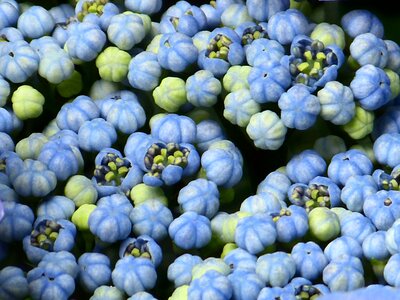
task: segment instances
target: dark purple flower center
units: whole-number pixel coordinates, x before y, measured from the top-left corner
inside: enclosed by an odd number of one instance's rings
[[[32,231],[30,237],[30,241],[32,246],[38,247],[49,251],[53,251],[54,244],[59,234],[60,230],[63,227],[55,221],[46,219],[38,223]]]
[[[318,298],[321,294],[320,290],[315,287],[311,285],[306,284],[296,288],[295,293],[295,295],[296,299],[301,300],[306,300],[308,299],[313,300]]]
[[[132,166],[128,159],[121,157],[114,153],[107,153],[101,161],[100,165],[96,165],[94,172],[94,176],[96,180],[99,185],[120,185],[122,181]]]
[[[305,208],[308,213],[314,208],[319,207],[330,207],[331,203],[330,202],[330,197],[328,187],[324,185],[311,184],[308,187],[298,186],[293,190],[291,197],[294,204]]]
[[[102,15],[104,7],[108,2],[108,0],[93,0],[91,1],[86,1],[82,4],[82,8],[80,12],[76,16],[79,21],[83,21],[84,17],[89,14],[91,14]]]
[[[131,256],[138,257],[147,258],[151,259],[151,257],[148,245],[148,241],[140,238],[138,238],[132,243],[128,244],[128,245],[125,250],[124,255],[125,256]]]
[[[170,143],[166,144],[160,143],[154,143],[148,150],[145,157],[145,166],[149,171],[149,175],[157,177],[160,177],[162,172],[166,166],[171,165],[181,166],[179,167],[185,168],[188,162],[188,157],[190,150],[185,147],[183,147],[176,143]]]
[[[255,40],[261,38],[268,38],[268,36],[267,31],[262,28],[262,26],[258,25],[257,25],[246,28],[243,32],[242,37],[242,42],[241,40],[242,45],[246,45],[250,44]]]
[[[311,85],[322,77],[329,66],[338,64],[338,60],[336,54],[330,49],[325,47],[321,41],[317,40],[312,41],[305,39],[298,41],[298,44],[291,49],[293,57],[290,62],[289,69],[294,82],[307,85]]]

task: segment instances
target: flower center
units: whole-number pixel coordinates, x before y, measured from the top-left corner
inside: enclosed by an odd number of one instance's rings
[[[108,3],[108,0],[94,0],[90,1],[86,1],[83,3],[81,11],[77,14],[77,19],[82,22],[85,16],[91,13],[94,14],[98,15],[102,15],[103,13],[104,6]]]
[[[229,47],[232,43],[231,39],[230,39],[224,35],[220,34],[217,34],[209,43],[206,52],[206,56],[210,58],[219,58],[227,61],[229,52]]]
[[[303,300],[307,300],[305,299],[313,300],[318,298],[321,294],[320,290],[310,285],[305,284],[297,288],[296,287],[295,296],[296,298],[294,299]]]
[[[140,238],[138,238],[132,243],[128,244],[128,245],[125,250],[124,255],[124,256],[128,256],[130,255],[136,257],[148,258],[151,259],[151,257],[148,245],[148,241]]]
[[[122,181],[131,168],[131,163],[126,158],[122,158],[114,153],[107,153],[101,161],[100,165],[96,165],[94,172],[94,176],[96,180],[99,185],[120,185]]]
[[[166,144],[160,143],[154,143],[148,150],[145,157],[145,167],[149,170],[148,174],[156,177],[160,177],[162,172],[166,166],[171,165],[181,166],[179,167],[185,168],[188,162],[188,156],[190,152],[188,148],[182,147],[176,143],[170,143]]]
[[[30,235],[31,245],[37,247],[50,251],[53,251],[54,244],[59,234],[59,232],[62,227],[55,221],[46,219],[38,223],[33,230]]]
[[[246,45],[250,44],[255,40],[261,38],[268,38],[268,36],[267,31],[262,28],[262,26],[258,25],[254,25],[256,26],[252,26],[245,29],[242,35],[242,42],[241,40],[242,45]]]
[[[382,187],[382,189],[387,190],[399,190],[400,174],[390,175],[386,173],[382,173],[380,176],[380,183]]]
[[[321,41],[317,40],[311,41],[305,39],[300,41],[298,46],[293,47],[292,52],[294,56],[290,63],[290,72],[292,77],[296,83],[301,83],[307,85],[312,85],[316,81],[321,78],[329,66],[338,64],[338,59],[331,49],[327,49]]]
[[[307,187],[301,186],[297,186],[293,191],[291,196],[294,204],[305,208],[308,213],[314,208],[319,207],[330,207],[331,203],[330,202],[330,197],[328,187],[324,185],[311,184]]]
[[[328,190],[328,186],[322,185],[311,184],[308,189],[307,196],[310,199],[305,202],[305,207],[307,212],[310,212],[313,208],[320,207],[330,207],[330,199]]]

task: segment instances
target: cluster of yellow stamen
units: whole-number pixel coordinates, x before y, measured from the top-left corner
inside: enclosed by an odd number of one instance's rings
[[[94,0],[90,1],[86,1],[83,3],[81,11],[76,16],[79,21],[83,21],[84,17],[89,14],[93,14],[102,15],[104,7],[108,2],[108,0]]]
[[[232,42],[229,38],[221,34],[217,34],[210,42],[208,45],[207,49],[206,56],[210,58],[219,58],[225,60],[229,59],[228,58],[229,51],[229,47]]]
[[[242,45],[246,45],[250,44],[255,40],[261,38],[267,38],[268,36],[267,31],[262,28],[263,27],[259,25],[255,25],[245,29],[242,35]]]
[[[110,185],[120,185],[123,179],[129,171],[131,167],[130,162],[126,159],[122,158],[117,155],[113,153],[107,153],[103,159],[102,158],[101,164],[96,166],[94,171],[94,175],[96,179],[98,184],[103,185],[107,184]]]
[[[39,223],[31,233],[30,237],[31,245],[50,251],[53,251],[54,243],[58,237],[61,226],[56,221],[52,220],[44,220]]]
[[[146,244],[149,242],[143,239],[139,238],[134,241],[134,242],[129,244],[126,248],[124,254],[124,256],[131,256],[151,259],[150,250],[149,252],[148,244]]]
[[[299,45],[292,48],[292,53],[294,57],[289,66],[290,72],[296,83],[302,83],[306,85],[316,81],[321,78],[328,67],[334,64],[338,64],[336,55],[329,49],[325,48],[324,44],[321,41],[315,40],[311,42],[309,41],[304,41],[303,45],[300,41]]]
[[[152,176],[160,177],[162,172],[166,166],[170,165],[174,165],[179,166],[183,168],[187,165],[187,158],[189,154],[189,149],[182,147],[175,143],[169,143],[165,145],[160,143],[154,143],[148,150],[145,157],[145,166],[149,171]]]
[[[305,208],[307,212],[311,211],[314,207],[330,207],[330,196],[328,191],[328,187],[324,185],[311,184],[311,185],[305,188],[303,186],[299,186],[295,188],[291,196],[294,201],[296,205],[301,206]]]

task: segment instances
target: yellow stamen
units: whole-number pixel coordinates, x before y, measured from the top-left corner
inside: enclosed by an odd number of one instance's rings
[[[308,69],[310,65],[308,64],[310,63],[304,62],[301,63],[297,65],[297,69],[301,72],[303,72]]]
[[[115,177],[115,173],[111,171],[109,172],[105,175],[105,180],[108,182],[112,181]]]

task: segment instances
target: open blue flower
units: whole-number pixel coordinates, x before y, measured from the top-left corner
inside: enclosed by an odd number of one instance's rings
[[[244,50],[241,44],[241,39],[234,30],[227,27],[222,28],[217,28],[212,31],[209,36],[209,40],[207,50],[200,51],[198,58],[198,64],[200,68],[207,70],[213,73],[215,77],[219,78],[226,74],[227,71],[231,65],[241,65],[245,57]]]
[[[38,217],[33,225],[33,229],[31,233],[24,237],[23,241],[23,248],[25,253],[30,261],[35,264],[40,262],[46,254],[50,252],[69,251],[72,249],[75,244],[76,228],[72,222],[64,219],[58,220],[48,217]]]
[[[335,80],[337,77],[338,70],[344,62],[345,58],[343,51],[339,46],[332,44],[327,46],[318,40],[314,40],[307,36],[303,35],[298,35],[293,40],[290,47],[290,55],[283,58],[283,63],[288,65],[292,79],[293,84],[303,84],[308,87],[310,91],[314,91],[319,87],[323,87],[327,82]]]
[[[247,21],[249,22],[244,22],[235,27],[235,30],[237,33],[241,38],[244,49],[246,52],[247,47],[249,46],[255,41],[259,39],[267,39],[268,35],[266,27],[267,27],[267,23],[261,22],[257,24],[256,23],[252,21]]]
[[[136,258],[142,258],[149,259],[153,263],[156,268],[159,266],[162,261],[163,256],[161,247],[157,243],[154,239],[147,235],[141,235],[136,238],[128,238],[121,242],[119,249],[119,257],[122,258],[128,256],[132,256]]]
[[[110,23],[110,19],[115,15],[119,13],[119,9],[117,5],[109,1],[101,2],[100,3],[104,5],[99,5],[98,1],[78,0],[75,6],[74,13],[74,17],[81,22],[83,21],[88,23],[92,23],[98,25],[102,30],[106,31]]]
[[[184,177],[192,175],[197,171],[200,166],[200,157],[194,146],[188,143],[169,143],[165,144],[161,142],[155,142],[143,149],[144,151],[140,153],[140,165],[145,173],[143,177],[143,182],[151,186],[172,185],[180,181]]]

